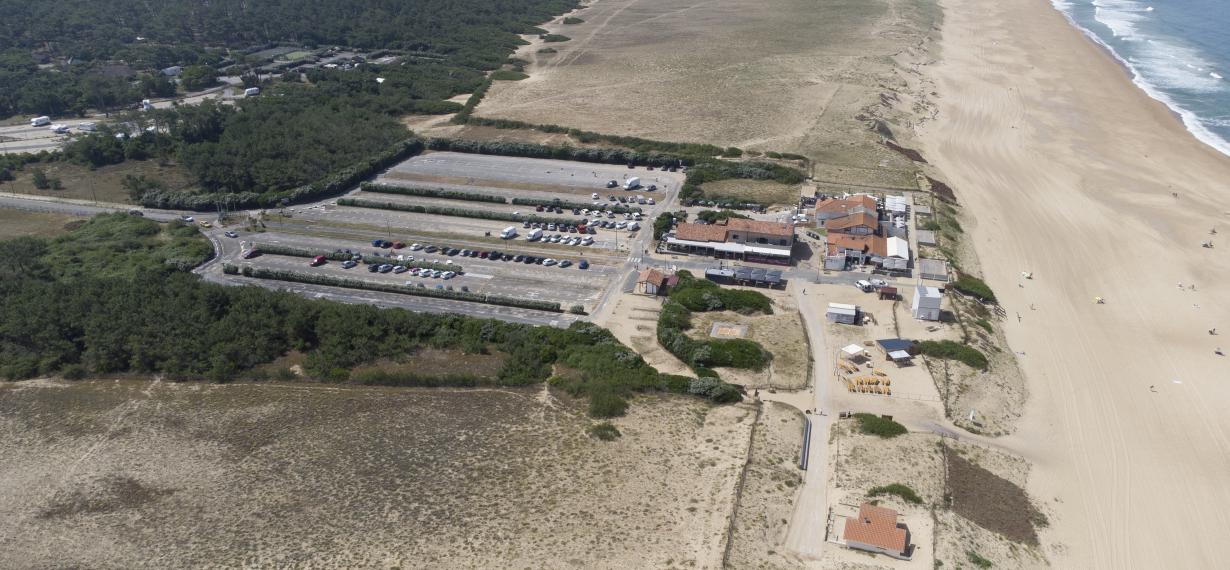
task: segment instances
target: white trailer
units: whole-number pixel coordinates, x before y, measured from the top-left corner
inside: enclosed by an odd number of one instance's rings
[[[517,236],[517,232],[515,226],[509,226],[502,231],[500,235],[501,239],[512,239]]]
[[[639,177],[631,177],[625,181],[624,188],[626,190],[632,190],[640,187],[641,183]]]
[[[244,97],[254,97],[260,95],[260,88],[256,87],[253,87],[244,89]]]
[[[30,123],[32,127],[45,126],[51,124],[51,120],[49,116],[39,116],[31,119]]]
[[[92,122],[84,122],[77,125],[78,130],[84,132],[94,132],[97,127],[96,123]]]

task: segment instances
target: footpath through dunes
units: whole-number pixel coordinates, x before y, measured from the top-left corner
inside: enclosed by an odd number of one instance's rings
[[[1136,89],[1122,69],[1046,3],[1030,0],[946,0],[940,63],[927,69],[938,91],[938,118],[920,129],[927,157],[947,176],[978,224],[970,230],[988,282],[999,294],[1010,316],[1004,330],[1029,380],[1032,397],[1019,431],[1001,442],[1036,463],[1030,494],[1056,507],[1049,538],[1063,545],[1050,555],[1057,568],[1212,568],[1224,566],[1223,542],[1230,520],[1230,414],[1230,359],[1213,352],[1230,344],[1208,330],[1230,331],[1230,256],[1225,248],[1201,248],[1213,229],[1230,230],[1230,159],[1195,140],[1165,107]],[[1033,271],[1033,280],[1020,280],[1021,271]]]
[[[879,144],[879,135],[868,128],[869,117],[889,113],[884,104],[908,89],[911,75],[903,61],[922,44],[939,16],[933,0],[597,0],[577,13],[585,22],[577,25],[545,24],[544,29],[569,36],[571,41],[523,46],[515,56],[531,62],[526,68],[529,78],[521,81],[497,81],[475,111],[475,116],[557,125],[597,132],[683,142],[697,142],[759,150],[802,153],[827,163],[860,169],[858,173],[867,177],[888,164],[893,172],[910,166],[907,160]],[[912,176],[899,177],[892,182],[913,184]]]

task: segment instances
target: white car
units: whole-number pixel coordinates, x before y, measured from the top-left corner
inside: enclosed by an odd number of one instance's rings
[[[619,229],[623,229],[627,226],[627,222],[625,222],[621,221],[616,224],[616,228]]]
[[[593,200],[597,200],[599,199],[599,195],[596,193],[592,193],[591,197]]]
[[[452,271],[448,271],[441,274],[442,279],[448,280],[456,276],[456,273]]]
[[[411,250],[416,251],[423,249],[424,246],[418,243],[413,243],[410,247]]]
[[[547,258],[543,260],[542,265],[546,266],[550,266],[554,265],[558,262],[552,258]]]
[[[594,242],[593,238],[588,236],[581,240],[582,245],[592,245]]]

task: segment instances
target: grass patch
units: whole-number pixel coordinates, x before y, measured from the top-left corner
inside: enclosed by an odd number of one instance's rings
[[[859,429],[862,433],[876,436],[887,439],[902,435],[907,433],[907,429],[901,424],[889,419],[884,418],[867,413],[858,413],[854,416],[859,424]]]
[[[546,42],[551,43],[565,42],[571,39],[570,37],[559,34],[546,34],[539,37]]]
[[[603,422],[592,425],[587,429],[590,436],[603,441],[612,441],[619,438],[622,434],[614,425],[609,422]]]
[[[949,340],[939,341],[921,341],[916,344],[922,354],[936,358],[959,361],[975,369],[985,370],[989,364],[987,358],[981,352],[974,348]]]
[[[912,504],[922,504],[923,500],[913,489],[903,484],[897,483],[887,485],[874,487],[868,491],[867,495],[870,497],[885,495],[895,495]]]
[[[798,202],[799,196],[799,189],[797,185],[787,184],[771,180],[729,179],[705,183],[700,186],[704,196],[704,200],[720,203],[727,202],[769,204],[794,204]]]
[[[987,319],[983,318],[978,318],[975,322],[976,325],[984,329],[987,333],[992,333],[993,329],[991,323]]]
[[[559,53],[557,49],[550,47],[545,47],[538,50],[537,49],[537,53],[544,54],[552,54]]]
[[[563,24],[570,25],[574,25],[584,23],[584,19],[577,17],[565,17],[563,20]]]

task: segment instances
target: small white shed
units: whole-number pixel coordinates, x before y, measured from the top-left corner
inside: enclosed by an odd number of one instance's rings
[[[859,309],[856,305],[836,303],[829,303],[826,315],[828,321],[846,324],[856,324],[857,322]]]
[[[939,321],[941,312],[941,303],[943,295],[938,288],[921,285],[916,285],[911,307],[913,317],[917,319],[931,321]]]

